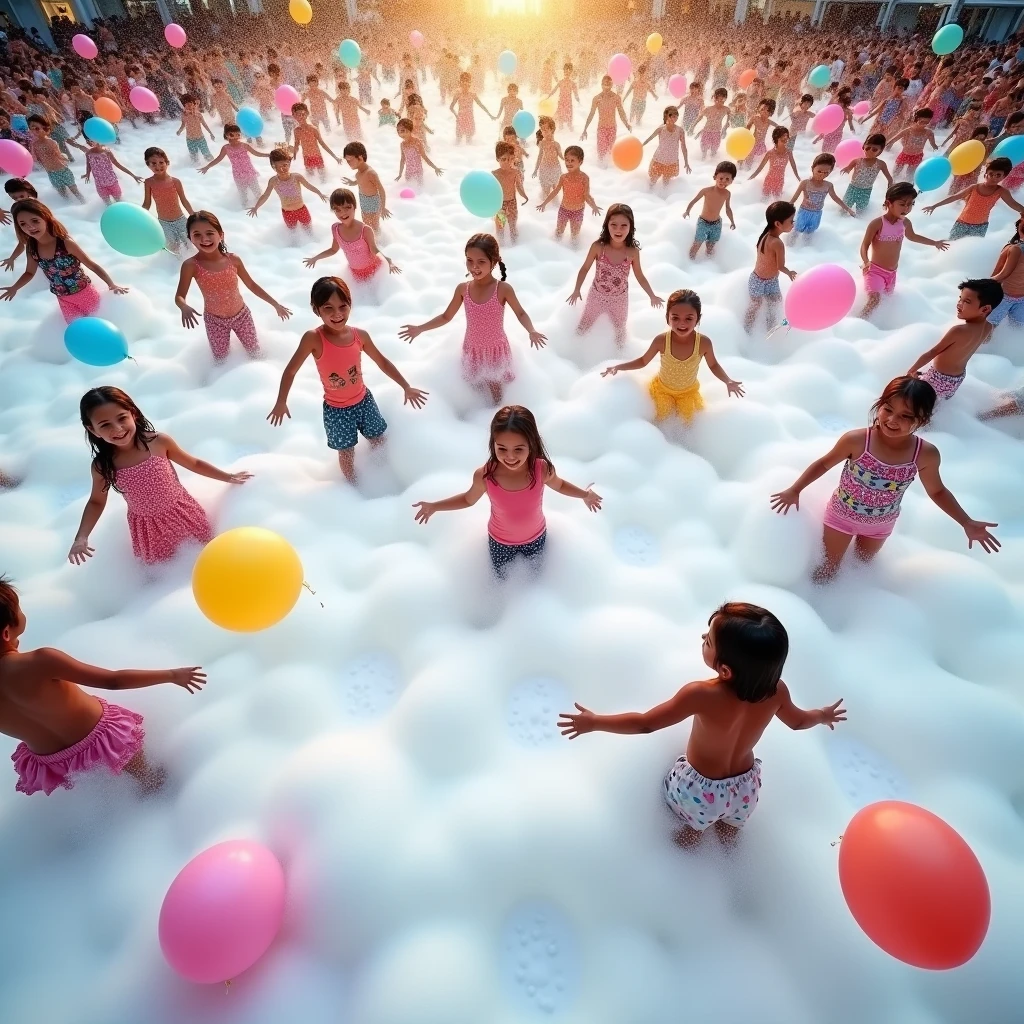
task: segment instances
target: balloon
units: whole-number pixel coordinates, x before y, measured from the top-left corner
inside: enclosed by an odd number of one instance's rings
[[[1,139],[0,144],[0,169],[15,177],[25,177],[29,175],[33,166],[33,159],[31,153],[19,143],[13,140]]]
[[[538,107],[537,107],[539,115],[551,117],[555,114],[556,108],[555,101],[549,97],[545,97],[538,102]]]
[[[518,65],[518,59],[515,53],[509,50],[504,50],[499,55],[497,61],[497,66],[500,73],[509,77],[514,74]]]
[[[986,158],[986,147],[981,141],[973,139],[957,145],[949,154],[948,158],[953,175],[964,175],[976,170]]]
[[[187,40],[186,32],[181,26],[175,23],[171,23],[165,26],[164,35],[166,42],[171,46],[175,48],[180,48],[184,46]]]
[[[98,317],[86,316],[75,320],[66,327],[64,335],[64,343],[70,355],[82,363],[93,366],[107,366],[116,364],[128,357],[128,349],[127,340],[116,325]]]
[[[668,80],[668,88],[671,95],[675,98],[680,99],[685,95],[687,88],[687,84],[685,76],[680,74],[672,74]]]
[[[312,8],[308,0],[290,0],[289,7],[289,13],[294,22],[300,25],[307,25],[312,20],[313,14]]]
[[[494,217],[500,209],[503,201],[502,187],[490,172],[474,170],[465,175],[460,185],[460,198],[468,211],[478,217]]]
[[[292,105],[301,102],[301,96],[292,86],[285,83],[277,87],[274,95],[275,103],[281,113],[287,116],[291,116]]]
[[[621,53],[617,53],[610,59],[608,67],[608,73],[615,84],[621,84],[625,82],[631,74],[632,68],[632,63],[630,59],[627,55]]]
[[[632,171],[640,165],[643,157],[643,147],[639,139],[630,135],[618,139],[612,146],[611,154],[614,165],[622,171]]]
[[[165,247],[165,239],[159,223],[155,217],[138,205],[125,202],[117,202],[105,208],[101,216],[100,223],[101,232],[107,244],[120,253],[134,257],[146,257],[154,254]]]
[[[338,55],[342,64],[351,69],[358,68],[362,59],[361,49],[356,41],[352,39],[344,39],[338,49]]]
[[[755,140],[752,132],[744,127],[738,127],[729,130],[726,136],[725,145],[726,152],[735,160],[744,160],[752,151],[755,145]]]
[[[89,37],[83,34],[76,34],[72,39],[72,47],[79,56],[86,59],[93,59],[97,57],[98,53],[98,49],[94,41]]]
[[[852,109],[855,116],[863,118],[869,114],[872,108],[871,104],[869,100],[862,100],[855,104]]]
[[[193,595],[200,610],[211,621],[225,629],[240,632],[255,632],[272,626],[289,614],[298,599],[303,583],[303,568],[298,555],[286,540],[274,532],[258,527],[239,527],[218,535],[201,552],[194,566],[192,577]]]
[[[90,117],[83,123],[83,132],[89,140],[102,145],[113,145],[117,140],[117,134],[112,124],[101,117]]]
[[[960,46],[964,38],[964,30],[957,24],[946,24],[936,32],[932,41],[932,50],[938,55],[945,55],[953,52]]]
[[[94,107],[96,116],[112,124],[118,123],[122,118],[122,111],[116,102],[106,96],[95,100]]]
[[[829,104],[818,113],[813,120],[811,126],[813,131],[819,134],[827,134],[834,131],[843,124],[845,117],[844,108],[838,104]]]
[[[130,90],[129,99],[133,107],[141,113],[153,113],[159,110],[159,100],[153,92],[147,88],[139,86],[135,86]]]
[[[264,124],[262,117],[255,109],[243,105],[236,113],[235,122],[244,134],[250,138],[257,138],[262,135]]]
[[[526,139],[536,131],[537,122],[535,116],[531,113],[525,110],[521,110],[515,114],[512,120],[512,126],[515,130],[518,137]]]
[[[400,198],[407,199],[411,199],[415,198],[416,193],[413,189],[406,187],[401,190],[399,194]]]
[[[745,89],[749,87],[757,76],[756,70],[752,69],[747,69],[740,74],[738,80],[738,85],[740,89]]]
[[[169,965],[180,975],[193,983],[222,983],[238,976],[258,961],[270,947],[281,926],[285,908],[286,885],[284,871],[274,854],[262,844],[248,840],[231,840],[209,848],[188,862],[171,883],[160,910],[158,929],[160,947]]]
[[[724,59],[725,66],[731,68],[735,63],[735,58],[731,55],[727,55]]]
[[[822,64],[812,69],[807,78],[808,84],[813,87],[819,89],[824,89],[831,83],[831,71],[830,66]]]
[[[422,47],[425,40],[423,34],[418,30],[414,30],[410,32],[409,40],[412,47],[417,49]]]
[[[856,298],[856,284],[850,273],[844,268],[835,264],[821,264],[799,275],[788,290],[785,299],[785,316],[791,326],[799,330],[818,331],[835,326],[851,311]]]
[[[661,49],[663,45],[663,37],[658,33],[653,33],[646,39],[646,48],[651,55],[656,55]]]
[[[949,178],[952,173],[952,168],[949,160],[942,156],[936,156],[924,161],[917,169],[915,173],[914,182],[917,188],[923,192],[932,191],[941,187]]]
[[[1024,135],[1015,135],[1006,138],[996,146],[992,154],[993,157],[1001,156],[1009,158],[1014,164],[1024,161]]]
[[[991,910],[989,889],[982,866],[964,839],[939,817],[916,805],[889,800],[871,804],[857,812],[846,828],[839,848],[838,869],[842,891],[853,917],[871,940],[896,959],[917,967],[934,970],[950,969],[968,962],[980,948],[988,928]]]
[[[849,138],[842,141],[835,150],[836,167],[839,169],[846,167],[850,162],[863,156],[863,144],[861,140],[854,138]]]

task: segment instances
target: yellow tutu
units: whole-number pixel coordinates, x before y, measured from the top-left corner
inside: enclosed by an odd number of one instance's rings
[[[656,416],[657,420],[663,420],[675,413],[688,423],[696,412],[704,409],[704,403],[701,395],[699,383],[695,382],[687,388],[677,391],[669,389],[658,376],[654,376],[649,387],[649,393],[655,404]]]

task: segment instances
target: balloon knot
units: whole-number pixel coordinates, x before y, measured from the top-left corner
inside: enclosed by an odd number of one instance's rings
[[[309,593],[315,597],[316,593],[307,581],[303,581],[302,586],[307,589]],[[321,608],[324,609],[323,603],[318,600]]]
[[[843,838],[842,833],[838,838],[838,839],[830,843],[830,847],[835,847],[840,845]]]

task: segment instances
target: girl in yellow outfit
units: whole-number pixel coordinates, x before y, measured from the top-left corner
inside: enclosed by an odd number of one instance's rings
[[[658,353],[661,357],[659,373],[650,383],[649,392],[655,404],[656,418],[661,421],[674,412],[687,422],[704,406],[697,375],[701,360],[705,360],[711,372],[727,385],[728,395],[744,396],[741,383],[731,379],[717,361],[710,339],[696,331],[701,318],[701,299],[690,289],[673,291],[666,302],[668,332],[657,336],[643,355],[633,360],[611,366],[602,372],[602,376],[612,376],[620,371],[639,369],[650,363]]]

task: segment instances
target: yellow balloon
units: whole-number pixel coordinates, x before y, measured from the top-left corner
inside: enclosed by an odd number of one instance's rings
[[[727,153],[735,160],[744,160],[752,151],[755,145],[755,139],[753,133],[745,127],[738,127],[730,130],[726,135],[725,146]]]
[[[539,101],[538,106],[538,111],[540,115],[549,116],[549,117],[554,116],[556,108],[554,100],[548,96]]]
[[[976,170],[984,161],[986,154],[986,147],[980,140],[972,139],[957,146],[953,149],[948,158],[954,175],[964,175]]]
[[[646,48],[650,54],[654,55],[658,53],[662,47],[663,43],[662,36],[658,33],[653,33],[646,39]]]
[[[312,8],[308,0],[290,0],[289,9],[290,15],[294,21],[300,25],[307,25],[312,19],[313,14]]]
[[[240,527],[221,534],[204,547],[195,564],[192,577],[192,590],[198,607],[208,619],[225,629],[240,632],[253,632],[268,628],[284,618],[294,607],[303,586],[303,568],[297,553],[286,540],[274,532],[259,527]]]

